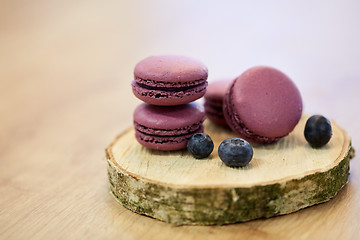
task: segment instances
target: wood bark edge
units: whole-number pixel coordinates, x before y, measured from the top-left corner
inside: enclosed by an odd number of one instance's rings
[[[238,222],[243,222],[259,218],[264,218],[291,213],[307,207],[327,201],[334,197],[348,181],[349,171],[349,160],[355,155],[350,143],[346,151],[345,157],[338,162],[335,166],[327,171],[310,174],[298,179],[289,179],[282,182],[265,185],[254,186],[245,188],[240,187],[198,188],[180,188],[169,185],[155,183],[136,177],[121,169],[117,165],[112,154],[111,145],[106,150],[106,156],[108,164],[108,176],[110,184],[110,190],[114,197],[125,207],[137,213],[155,218],[176,225],[220,225]]]

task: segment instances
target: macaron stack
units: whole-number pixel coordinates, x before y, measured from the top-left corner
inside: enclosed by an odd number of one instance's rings
[[[135,109],[134,118],[135,135],[138,142],[148,148],[159,150],[177,150],[186,148],[188,140],[194,133],[203,132],[203,126],[202,124],[205,119],[205,113],[201,105],[193,102],[203,96],[206,92],[207,84],[208,70],[204,64],[194,59],[187,57],[175,55],[164,55],[160,56],[153,56],[146,58],[138,63],[135,67],[134,72],[134,81],[132,81],[132,89],[135,96],[144,102]]]

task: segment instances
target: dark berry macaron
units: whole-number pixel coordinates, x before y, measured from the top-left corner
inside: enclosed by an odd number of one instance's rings
[[[202,106],[196,103],[191,103],[174,107],[160,106],[156,106],[144,103],[135,108],[134,117],[135,137],[139,143],[148,148],[159,150],[178,150],[187,148],[187,143],[191,136],[196,133],[203,132],[203,122],[205,119],[205,114]]]
[[[189,57],[174,55],[163,55],[161,56],[151,56],[141,61],[135,66],[134,73],[135,80],[132,83],[132,90],[136,97],[145,102],[154,105],[168,106],[185,104],[200,98],[205,94],[207,85],[208,70],[206,66],[199,61]]]
[[[209,82],[206,93],[204,96],[205,101],[204,105],[205,109],[205,112],[209,120],[219,125],[226,126],[227,126],[227,123],[224,117],[223,110],[223,99],[226,93],[228,88],[232,82],[233,79],[228,78],[230,79],[223,79],[212,82]]]
[[[224,98],[224,116],[229,126],[241,137],[251,142],[262,143],[269,143],[274,142],[287,135],[294,129],[300,119],[302,112],[302,101],[300,93],[296,86],[287,75],[271,67],[259,66],[248,70],[235,79]]]

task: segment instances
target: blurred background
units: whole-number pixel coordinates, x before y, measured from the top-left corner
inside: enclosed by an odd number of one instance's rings
[[[130,90],[130,82],[133,77],[132,72],[136,63],[149,55],[166,54],[180,54],[194,57],[204,62],[209,68],[209,80],[230,76],[237,76],[250,67],[257,65],[268,65],[279,69],[291,77],[299,87],[304,99],[305,112],[324,114],[336,119],[346,125],[346,119],[354,118],[354,110],[349,106],[358,100],[356,92],[360,75],[359,65],[360,59],[359,1],[248,1],[167,1],[163,0],[147,1],[1,1],[0,18],[0,37],[1,111],[7,113],[6,121],[13,122],[13,113],[6,108],[5,102],[12,101],[12,107],[34,112],[42,112],[47,104],[54,112],[57,104],[63,105],[64,100],[76,105],[78,101],[83,101],[82,94],[96,103],[98,96],[110,98],[107,106],[112,114],[125,117],[132,113],[129,104],[133,107],[137,103]],[[340,99],[336,97],[340,92],[349,92]],[[86,110],[78,108],[78,115]],[[333,105],[323,110],[322,105]],[[109,92],[104,96],[103,91]]]
[[[188,0],[176,1],[155,0],[151,1],[67,1],[18,0],[0,2],[0,143],[1,163],[0,174],[2,178],[1,191],[14,201],[3,200],[2,209],[13,208],[16,214],[32,207],[31,203],[19,207],[24,191],[13,186],[22,186],[33,191],[40,200],[49,193],[42,189],[59,189],[73,181],[84,186],[84,195],[90,182],[106,193],[106,174],[104,156],[104,149],[115,136],[132,124],[132,113],[139,101],[132,94],[130,84],[133,78],[133,69],[136,63],[149,55],[168,54],[179,54],[194,57],[205,63],[209,70],[209,82],[224,77],[236,77],[248,68],[257,65],[266,65],[274,67],[286,73],[298,86],[303,97],[305,114],[319,113],[333,119],[349,132],[355,148],[360,148],[360,114],[358,109],[360,84],[360,1],[355,0],[285,1],[192,1]],[[48,177],[59,176],[60,180],[54,185],[46,184]],[[359,168],[359,164],[352,162],[354,171]],[[25,173],[17,174],[20,164]],[[64,173],[69,179],[62,178]]]

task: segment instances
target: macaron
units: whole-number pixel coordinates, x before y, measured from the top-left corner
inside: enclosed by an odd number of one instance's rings
[[[283,73],[276,69],[264,66],[258,66],[249,69],[235,79],[229,88],[224,98],[224,104],[223,109],[225,118],[229,126],[241,137],[251,142],[258,143],[272,143],[289,134],[297,124],[300,119],[302,112],[302,100],[299,90],[291,79]]]
[[[232,78],[227,78],[225,79],[221,79],[211,82],[209,82],[206,93],[205,92],[204,98],[205,102],[204,103],[205,112],[207,116],[207,118],[216,124],[224,126],[227,126],[227,123],[224,117],[223,110],[223,99],[228,89],[228,88],[234,79]]]
[[[135,96],[141,100],[152,105],[169,106],[185,104],[196,100],[200,98],[205,94],[207,85],[208,69],[203,63],[195,59],[183,56],[175,55],[162,55],[158,56],[151,56],[142,60],[135,66],[134,73],[134,79],[132,82],[132,89]]]
[[[203,132],[203,122],[206,117],[202,105],[201,105],[194,102],[178,106],[157,106],[144,103],[140,105],[135,109],[133,117],[134,120],[135,136],[138,142],[145,147],[158,150],[175,150],[186,149],[188,141],[193,134]]]

